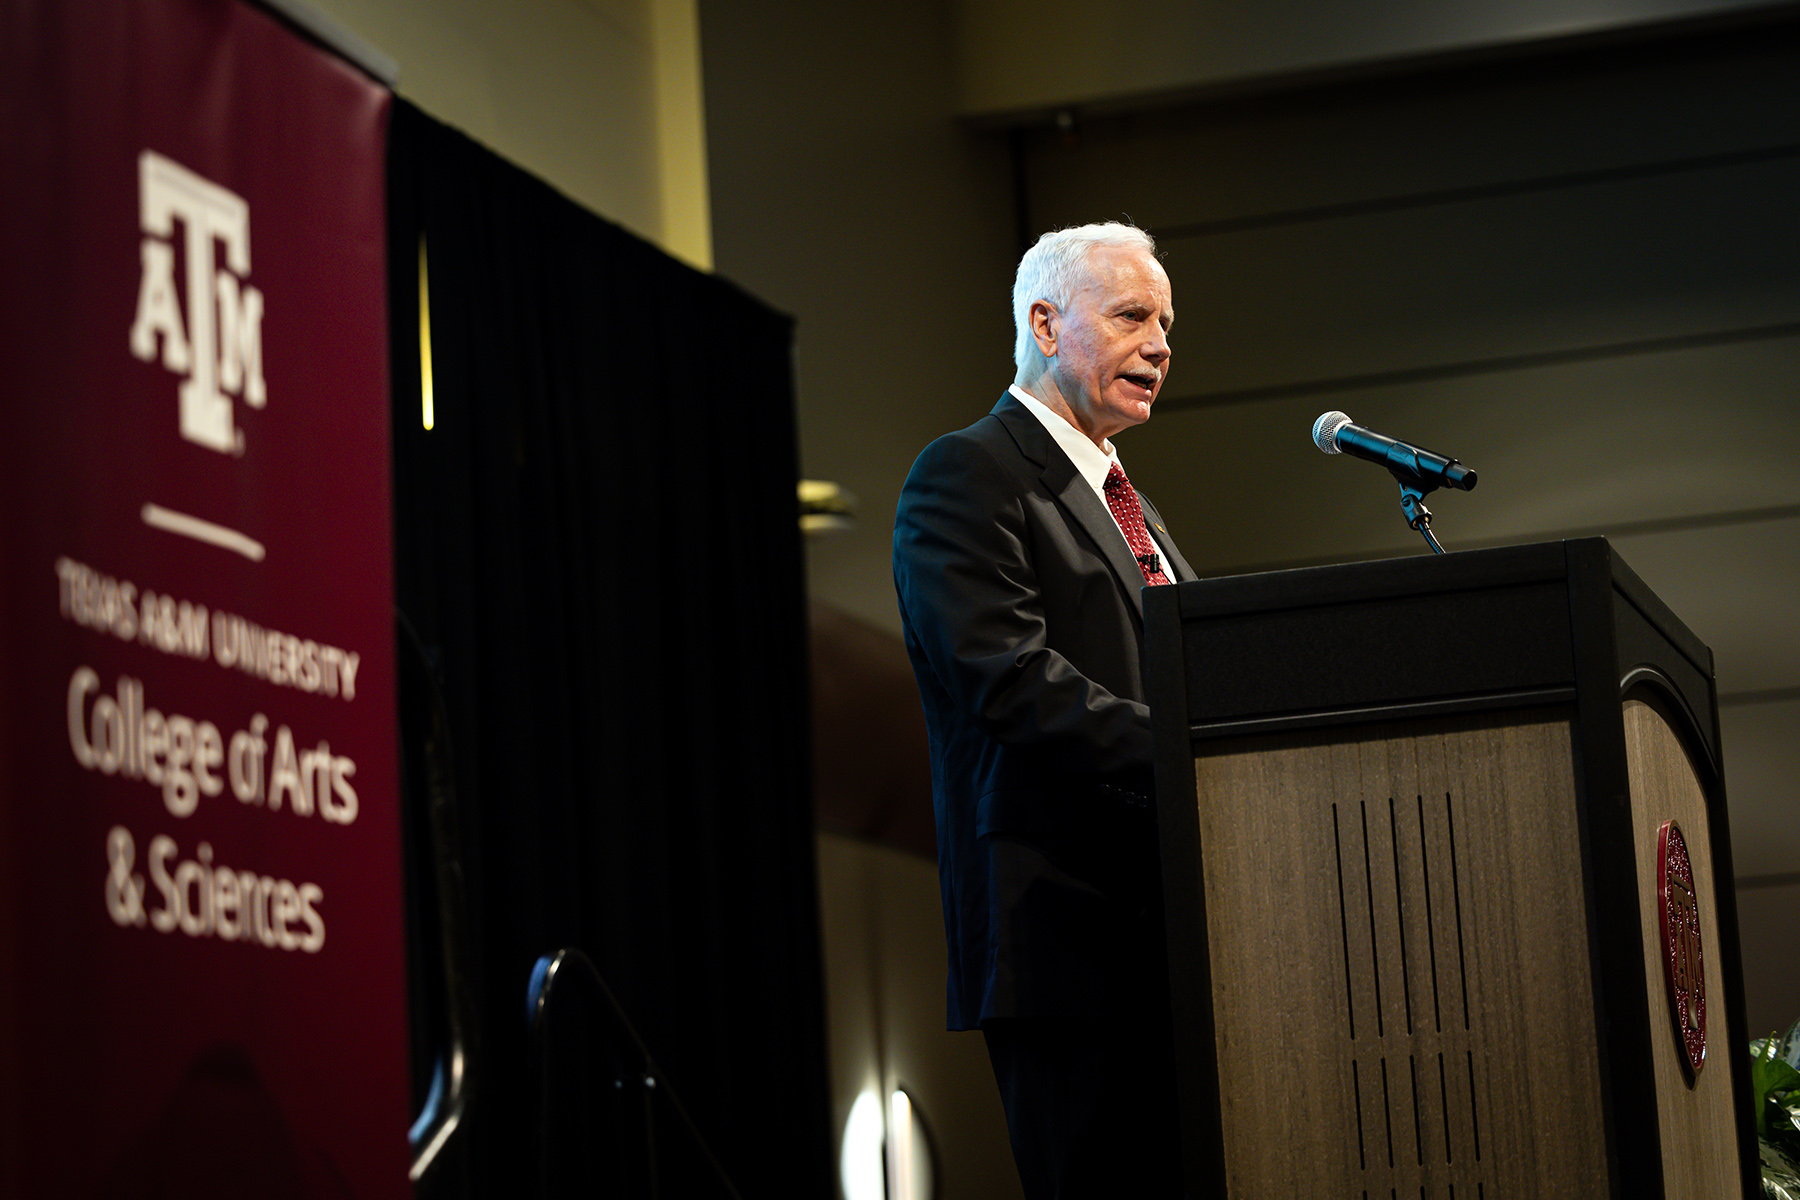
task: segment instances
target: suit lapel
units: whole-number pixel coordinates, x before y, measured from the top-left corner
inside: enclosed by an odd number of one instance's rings
[[[993,414],[1005,426],[1024,454],[1042,468],[1040,478],[1074,526],[1082,530],[1111,567],[1141,622],[1143,574],[1110,513],[1039,420],[1009,393],[993,408]]]

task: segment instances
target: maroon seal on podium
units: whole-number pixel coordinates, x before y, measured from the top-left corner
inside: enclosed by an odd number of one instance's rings
[[[1658,891],[1663,969],[1687,1081],[1691,1088],[1706,1059],[1706,1004],[1703,961],[1697,893],[1685,841],[1675,820],[1664,821],[1658,835]]]

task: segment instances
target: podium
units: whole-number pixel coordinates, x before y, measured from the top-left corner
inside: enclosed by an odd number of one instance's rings
[[[1291,1196],[1393,1200],[1522,1197],[1710,1198],[1761,1194],[1711,653],[1599,538],[1191,582],[1146,590],[1146,684],[1152,710],[1186,1168],[1191,1194],[1249,1200]]]

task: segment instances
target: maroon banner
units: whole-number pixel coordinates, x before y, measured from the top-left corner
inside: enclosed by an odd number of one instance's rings
[[[0,1196],[408,1196],[408,1093],[390,546],[383,183],[386,90],[254,7],[231,0],[0,0],[0,161],[4,161],[0,397],[11,460],[0,478],[0,667]]]

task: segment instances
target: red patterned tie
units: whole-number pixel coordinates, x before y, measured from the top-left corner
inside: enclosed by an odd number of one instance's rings
[[[1131,549],[1139,564],[1147,584],[1158,585],[1171,582],[1162,570],[1159,556],[1147,529],[1138,497],[1120,466],[1113,462],[1103,485],[1109,509],[1122,530]]]

